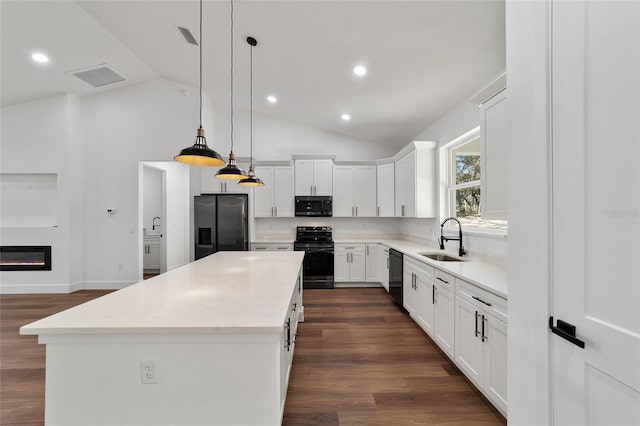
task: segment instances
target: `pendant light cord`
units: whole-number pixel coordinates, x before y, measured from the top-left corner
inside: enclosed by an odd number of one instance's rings
[[[250,157],[252,167],[253,165],[253,146],[252,142],[253,126],[253,47],[254,46],[250,45]]]
[[[202,90],[203,92],[202,85],[202,47],[203,41],[202,37],[203,17],[203,0],[200,0],[200,41],[199,45],[200,51],[199,55],[200,55],[199,63],[200,81],[200,95],[199,99],[200,105],[199,109],[200,115],[200,128],[202,128]]]
[[[230,30],[231,28],[230,36],[231,44],[230,48],[231,56],[230,63],[231,61],[231,93],[230,97],[231,103],[231,113],[230,111],[231,123],[231,154],[233,154],[234,139],[233,138],[234,130],[233,125],[234,127],[233,113],[234,115],[233,106],[233,91],[234,93],[233,86],[233,68],[234,70],[233,63],[233,20],[233,0],[231,0],[231,21]]]

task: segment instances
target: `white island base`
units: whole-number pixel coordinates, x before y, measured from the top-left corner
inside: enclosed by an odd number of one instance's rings
[[[275,425],[281,423],[294,348],[298,317],[302,304],[302,284],[301,267],[303,252],[222,252],[71,309],[22,327],[21,334],[39,334],[39,342],[46,345],[46,392],[45,425]],[[150,378],[141,365],[150,361],[154,365]]]

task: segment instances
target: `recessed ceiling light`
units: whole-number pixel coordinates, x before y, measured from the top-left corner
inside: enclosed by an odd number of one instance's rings
[[[41,53],[34,53],[33,55],[32,53],[32,58],[35,62],[42,63],[47,63],[49,62],[49,58],[45,55]]]
[[[270,94],[267,98],[267,100],[271,103],[275,103],[277,102],[277,98],[275,96],[271,95]]]
[[[342,120],[347,121],[348,121],[352,118],[351,117],[350,115],[345,113],[341,115]]]
[[[367,70],[364,66],[360,65],[353,67],[353,72],[358,76],[362,76],[366,75],[367,71]]]

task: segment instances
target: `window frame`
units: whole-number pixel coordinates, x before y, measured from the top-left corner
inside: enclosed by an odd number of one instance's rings
[[[479,180],[457,184],[455,175],[456,165],[454,154],[455,149],[463,145],[481,137],[481,128],[478,126],[458,137],[448,143],[441,146],[440,161],[441,172],[440,170],[441,186],[443,193],[441,196],[441,220],[450,217],[456,217],[455,192],[456,190],[470,187],[479,186],[481,195],[480,208],[480,215],[482,215],[482,167],[480,171],[481,178]],[[505,228],[492,229],[483,227],[468,223],[463,223],[465,233],[502,237],[507,236],[508,226],[508,222]],[[445,227],[446,229],[453,228],[453,224],[450,221]],[[482,160],[482,147],[479,154]],[[483,221],[482,216],[479,221]],[[482,141],[480,138],[480,145]]]

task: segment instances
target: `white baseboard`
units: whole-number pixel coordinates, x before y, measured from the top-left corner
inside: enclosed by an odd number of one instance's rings
[[[16,284],[0,285],[0,294],[66,294],[81,290],[116,290],[124,288],[135,283],[132,281],[95,281],[91,282],[77,282],[70,284]]]
[[[62,294],[70,293],[70,286],[67,284],[9,284],[7,285],[0,285],[0,294]]]
[[[335,282],[334,285],[335,288],[374,288],[383,287],[381,283],[377,282]]]

